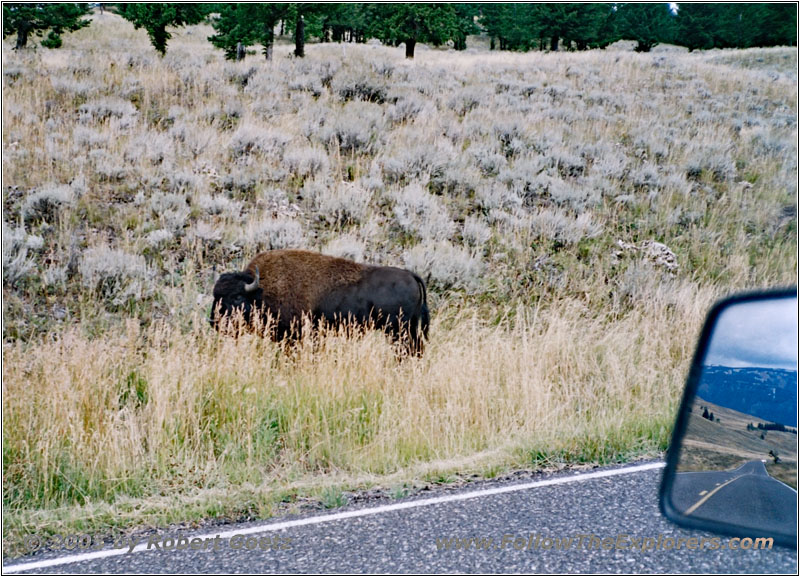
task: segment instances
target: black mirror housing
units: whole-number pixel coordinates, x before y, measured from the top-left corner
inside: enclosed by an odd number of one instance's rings
[[[784,289],[773,291],[741,294],[718,301],[707,316],[690,369],[667,456],[659,498],[662,514],[681,526],[741,537],[772,538],[776,544],[797,547],[797,289]]]

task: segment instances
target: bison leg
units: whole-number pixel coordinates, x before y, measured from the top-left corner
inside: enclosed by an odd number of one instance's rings
[[[410,320],[409,327],[409,333],[408,337],[409,345],[409,354],[414,356],[421,357],[423,353],[424,345],[420,331],[419,323],[419,319],[415,317]]]
[[[409,322],[401,327],[405,330],[401,337],[405,344],[407,352],[411,356],[422,357],[424,350],[424,345],[427,338],[430,321],[429,311],[426,303],[421,308],[419,316],[412,316]]]
[[[398,318],[394,319],[386,325],[386,331],[391,337],[394,343],[399,349],[402,356],[412,356],[421,357],[424,351],[424,338],[427,332],[424,320],[416,316],[412,316],[408,321]]]

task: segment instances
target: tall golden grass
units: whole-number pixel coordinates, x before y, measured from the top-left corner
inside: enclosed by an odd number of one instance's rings
[[[424,358],[399,359],[389,341],[376,331],[353,339],[334,331],[309,337],[287,352],[281,345],[244,331],[237,339],[213,333],[204,318],[195,318],[190,333],[159,322],[143,330],[133,318],[124,330],[108,331],[101,339],[84,336],[79,328],[32,342],[5,345],[3,369],[6,520],[21,530],[31,518],[14,510],[50,509],[72,503],[83,506],[87,517],[95,505],[125,496],[145,509],[148,498],[171,494],[215,495],[218,488],[227,486],[237,507],[246,508],[254,487],[273,492],[297,484],[380,482],[381,477],[410,480],[432,466],[452,474],[476,454],[488,456],[467,468],[481,472],[490,466],[538,466],[568,462],[614,462],[641,455],[653,455],[665,447],[676,402],[699,323],[714,292],[686,285],[677,301],[654,298],[619,317],[595,313],[579,300],[563,299],[541,306],[506,310],[502,321],[491,325],[467,308],[436,316]]]

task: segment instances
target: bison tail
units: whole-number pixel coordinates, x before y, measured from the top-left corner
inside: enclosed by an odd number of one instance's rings
[[[420,305],[415,314],[410,327],[411,331],[411,345],[413,354],[421,356],[424,348],[424,340],[427,340],[430,321],[430,315],[427,303],[427,295],[425,283],[418,275],[414,274],[420,290]]]
[[[411,273],[417,282],[420,290],[421,307],[427,308],[427,296],[426,287],[424,282],[421,277],[414,273]]]
[[[421,323],[420,327],[421,331],[423,337],[427,339],[430,322],[430,316],[428,307],[426,302],[422,307],[421,316]]]

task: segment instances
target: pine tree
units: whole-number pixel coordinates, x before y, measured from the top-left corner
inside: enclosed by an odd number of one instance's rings
[[[761,5],[721,3],[714,4],[686,3],[678,6],[676,20],[677,36],[682,44],[693,50],[700,49],[744,47],[751,46],[754,27],[758,27],[758,22],[763,19]]]
[[[323,18],[320,37],[323,42],[331,41],[336,42],[348,41],[353,42],[366,42],[368,29],[368,8],[366,4],[360,3],[331,4],[331,9]]]
[[[492,3],[481,5],[479,22],[484,28],[491,39],[491,49],[498,48],[502,50],[519,50],[526,51],[531,48],[534,39],[539,38],[536,14],[538,10],[538,5],[527,4]]]
[[[91,21],[82,18],[90,12],[87,4],[69,3],[3,3],[3,38],[16,33],[17,37],[14,49],[18,50],[26,46],[31,34],[42,36],[44,32],[49,30],[48,36],[42,41],[42,45],[48,48],[58,48],[62,45],[61,34],[66,31],[74,31],[89,25]]]
[[[712,30],[719,18],[719,5],[702,3],[685,3],[678,6],[677,23],[681,43],[690,50],[712,48],[714,44]]]
[[[538,25],[539,35],[542,39],[549,39],[549,50],[558,52],[559,42],[565,35],[568,29],[571,25],[571,21],[574,17],[575,11],[570,4],[564,3],[547,3],[537,6],[534,17]]]
[[[574,10],[569,26],[564,32],[565,43],[570,44],[574,41],[577,49],[582,50],[607,46],[615,40],[613,26],[613,5],[601,3],[584,3],[582,4],[574,4]]]
[[[613,5],[598,3],[567,3],[551,4],[482,4],[480,22],[492,40],[494,46],[496,38],[500,49],[527,50],[536,47],[543,49],[558,50],[561,45],[570,50],[573,46],[579,50],[604,46],[616,40],[613,35],[612,18],[614,12]]]
[[[294,35],[295,45],[294,56],[301,58],[305,56],[305,41],[308,34],[306,29],[308,23],[311,34],[322,37],[323,23],[326,16],[335,9],[335,5],[331,4],[317,3],[293,3],[291,4],[285,4],[285,20],[287,25],[294,28]]]
[[[221,5],[219,17],[211,21],[216,33],[208,38],[213,45],[224,50],[227,59],[234,59],[241,60],[244,56],[244,48],[257,43],[262,45],[265,58],[271,61],[274,42],[274,29],[280,19],[286,18],[286,5],[275,3],[238,3]]]
[[[434,45],[441,45],[458,34],[458,18],[453,4],[429,3],[431,4],[372,4],[370,13],[371,31],[374,36],[389,44],[398,45],[405,42],[405,54],[407,59],[413,59],[417,42],[428,42]]]
[[[169,27],[200,23],[207,14],[210,5],[206,5],[190,3],[131,3],[120,5],[119,13],[124,18],[134,24],[135,29],[144,28],[147,32],[153,46],[162,56],[166,53],[167,41],[171,38],[171,34],[165,29]]]
[[[467,36],[478,34],[479,30],[475,23],[475,19],[478,15],[479,11],[477,4],[454,4],[456,20],[456,29],[452,35],[453,45],[454,49],[459,51],[467,49],[466,40]]]
[[[292,4],[289,9],[290,18],[294,21],[295,27],[295,31],[294,35],[295,41],[295,48],[294,55],[299,58],[303,58],[305,55],[305,15],[300,4]]]
[[[616,5],[616,11],[614,17],[616,28],[616,33],[620,39],[637,41],[636,52],[649,52],[657,43],[673,41],[674,33],[674,16],[670,4],[664,3],[645,4],[639,3],[622,3]]]
[[[549,3],[537,5],[534,9],[533,16],[536,29],[542,39],[548,38],[550,42],[550,49],[554,51],[558,50],[560,40],[567,49],[571,49],[573,42],[576,48],[580,50],[606,45],[614,40],[611,36],[608,28],[613,10],[612,5],[596,3]]]
[[[754,9],[758,9],[761,13],[754,28],[752,46],[773,46],[777,45],[792,46],[797,46],[797,5],[793,3],[767,3],[763,4],[751,4],[745,5]]]
[[[796,5],[783,3],[719,3],[715,4],[699,3],[680,3],[676,20],[679,41],[691,50],[718,48],[744,48],[756,46],[796,45],[797,23]]]

